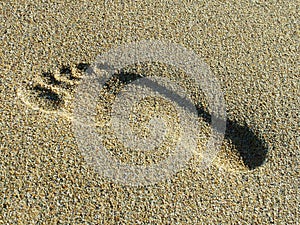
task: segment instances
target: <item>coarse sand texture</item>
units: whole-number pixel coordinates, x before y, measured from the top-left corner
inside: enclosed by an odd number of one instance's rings
[[[55,2],[27,0],[25,1],[0,1],[1,14],[0,89],[0,224],[299,224],[300,81],[299,60],[299,1],[178,1],[85,1]],[[165,49],[153,47],[155,54],[149,51],[139,52],[138,43],[167,43],[171,53],[160,60],[148,60],[151,55],[163,56]],[[182,53],[196,54],[203,62],[203,74],[211,74],[212,80],[195,81],[186,68],[197,71],[196,59]],[[119,47],[122,51],[110,61],[122,62],[128,58],[134,62],[119,69],[100,60]],[[222,99],[225,105],[217,109],[211,103],[211,99]],[[102,148],[107,150],[105,155],[91,147],[97,144],[100,139]],[[210,93],[205,88],[210,85],[219,88]],[[175,55],[171,43],[181,46]],[[130,97],[138,101],[126,108]],[[226,107],[226,122],[220,116]],[[147,172],[149,176],[140,183],[142,175]],[[162,83],[168,80],[171,84],[165,88]],[[136,44],[138,48],[125,49]],[[101,77],[92,77],[98,71]],[[87,115],[87,119],[83,119],[78,115]],[[215,120],[217,129],[212,129]],[[166,63],[176,61],[177,65]]]

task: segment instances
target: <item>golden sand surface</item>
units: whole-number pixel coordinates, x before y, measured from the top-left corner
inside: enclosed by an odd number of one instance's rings
[[[295,224],[299,223],[299,163],[300,125],[299,14],[300,4],[296,1],[171,1],[108,1],[1,1],[0,102],[0,224]],[[152,40],[169,40],[195,52],[205,61],[220,82],[226,103],[228,121],[225,138],[220,152],[210,167],[203,170],[201,166],[201,152],[210,133],[203,110],[199,109],[200,132],[197,144],[199,152],[190,161],[188,165],[170,178],[151,185],[137,187],[124,185],[102,176],[87,163],[78,146],[72,128],[72,105],[75,89],[79,85],[88,65],[94,62],[96,57],[119,45],[147,39]],[[98,132],[107,136],[104,144],[110,149],[113,156],[126,163],[149,164],[156,162],[172,153],[173,146],[180,138],[177,118],[168,102],[150,98],[134,107],[138,112],[135,118],[141,126],[136,129],[137,135],[147,136],[150,130],[142,129],[152,115],[163,115],[170,130],[165,144],[154,153],[137,153],[125,147],[114,136],[106,125],[116,92],[126,85],[120,77],[111,80],[106,89],[101,92],[97,110]],[[162,63],[136,65],[126,69],[124,73],[162,76],[174,79],[191,92],[193,101],[200,102],[204,108],[208,107],[203,95],[184,73]]]

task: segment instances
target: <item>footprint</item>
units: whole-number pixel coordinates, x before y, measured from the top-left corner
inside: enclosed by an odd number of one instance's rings
[[[89,68],[89,63],[80,63],[72,67],[64,65],[57,71],[53,72],[43,72],[36,82],[27,84],[25,86],[18,90],[18,95],[26,105],[36,110],[46,113],[58,114],[67,118],[72,119],[71,111],[72,105],[72,95],[76,86],[81,80],[85,71]],[[224,143],[218,156],[215,160],[214,164],[229,171],[251,171],[263,165],[267,157],[268,147],[264,140],[260,138],[258,133],[256,132],[246,124],[241,124],[233,120],[227,119],[227,123],[225,135]],[[139,74],[133,73],[121,72],[108,81],[104,87],[110,94],[115,95],[120,91],[120,87],[115,87],[121,85],[125,85],[141,77]],[[198,116],[203,118],[206,123],[211,124],[211,116],[205,108],[200,104],[196,106],[198,112]]]
[[[52,72],[51,71],[43,72],[40,77],[39,76],[35,82],[30,82],[19,89],[17,93],[20,98],[23,102],[34,110],[38,110],[44,113],[48,113],[59,114],[71,118],[71,114],[70,111],[71,107],[72,93],[81,80],[84,72],[88,68],[89,64],[85,63],[80,63],[75,66],[71,67],[67,65],[63,65],[59,70]]]
[[[214,164],[227,170],[232,172],[237,171],[241,172],[245,172],[253,170],[261,166],[265,163],[267,157],[268,149],[267,143],[259,135],[259,133],[249,126],[246,123],[242,124],[236,121],[227,118],[226,125],[226,129],[223,143]],[[211,123],[211,116],[205,108],[200,104],[197,107],[198,114],[208,123]]]

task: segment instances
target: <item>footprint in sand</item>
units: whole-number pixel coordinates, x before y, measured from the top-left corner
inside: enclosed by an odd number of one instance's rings
[[[25,84],[22,88],[18,89],[17,93],[21,100],[27,105],[33,109],[41,111],[44,113],[48,113],[59,114],[71,118],[70,108],[71,104],[72,98],[71,96],[75,88],[79,83],[82,78],[84,71],[88,68],[89,64],[85,63],[80,63],[75,66],[69,66],[63,65],[59,70],[52,72],[43,72],[40,77],[39,76],[35,82],[30,82],[29,84]]]
[[[59,115],[71,119],[73,118],[71,113],[72,97],[75,88],[79,83],[84,75],[84,73],[90,65],[86,63],[80,63],[72,67],[68,66],[62,66],[59,71],[51,72],[43,72],[36,82],[29,84],[18,90],[18,95],[24,103],[35,110],[41,111],[45,113],[50,113]],[[264,164],[267,154],[267,145],[263,139],[259,137],[257,133],[246,124],[241,124],[235,121],[227,120],[227,127],[223,144],[217,158],[215,159],[214,164],[219,167],[232,172],[250,171],[259,167]],[[117,80],[112,80],[107,83],[109,89],[112,94],[116,95],[118,91],[114,90],[116,83],[125,85],[139,78],[140,76],[136,74],[125,74],[121,73],[117,76]],[[202,105],[197,106],[198,115],[203,118],[205,122],[209,124],[212,117]]]

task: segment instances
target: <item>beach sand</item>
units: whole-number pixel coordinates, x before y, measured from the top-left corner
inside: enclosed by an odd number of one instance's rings
[[[0,112],[0,224],[295,224],[299,223],[299,127],[300,123],[299,38],[299,4],[295,1],[279,1],[271,3],[255,1],[202,1],[198,3],[187,1],[175,1],[168,3],[161,1],[83,1],[62,3],[58,1],[54,3],[35,1],[2,1],[1,5],[0,99],[1,103]],[[198,110],[201,128],[199,132],[198,151],[185,167],[169,178],[151,185],[139,187],[124,185],[101,175],[84,159],[73,130],[72,102],[76,101],[74,95],[89,65],[95,62],[96,57],[117,46],[140,40],[167,40],[181,45],[199,55],[211,69],[215,77],[219,80],[226,104],[227,118],[227,129],[220,153],[208,168],[201,168],[201,154],[210,132],[207,122],[209,116],[204,96],[183,72],[162,64],[143,64],[130,67],[123,73],[153,75],[174,78],[194,95],[192,99],[199,103]],[[155,109],[154,99],[146,99],[146,102],[136,107],[140,112],[141,125],[155,114],[166,116],[170,132],[165,145],[152,155],[148,153],[139,154],[124,147],[105,126],[115,94],[126,81],[116,77],[101,94],[97,117],[99,124],[98,131],[109,136],[104,145],[111,150],[113,156],[126,163],[151,164],[171,154],[173,147],[179,139],[180,127],[170,104],[159,100]],[[148,129],[136,131],[146,136]]]

